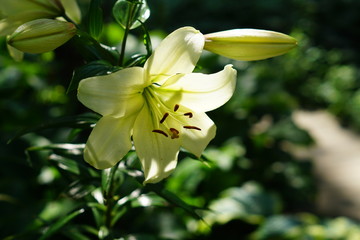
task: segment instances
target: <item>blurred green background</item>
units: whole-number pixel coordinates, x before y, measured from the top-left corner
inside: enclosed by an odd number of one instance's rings
[[[291,35],[299,41],[299,46],[286,55],[271,59],[253,62],[233,61],[205,52],[199,64],[201,72],[212,72],[220,70],[227,63],[233,64],[238,71],[237,90],[230,102],[218,110],[208,113],[218,127],[217,135],[205,152],[208,165],[182,154],[176,172],[164,182],[165,187],[189,204],[199,207],[199,213],[205,221],[194,218],[181,208],[159,203],[149,207],[140,204],[128,209],[120,219],[119,230],[126,239],[360,239],[360,227],[355,219],[344,216],[330,216],[319,212],[315,204],[317,186],[311,159],[297,159],[283,145],[310,147],[314,142],[308,133],[295,125],[292,118],[293,112],[299,109],[313,110],[325,109],[336,116],[342,125],[358,133],[360,129],[360,81],[359,76],[360,0],[254,0],[250,1],[232,0],[148,0],[151,16],[146,25],[155,39],[183,26],[193,26],[204,33],[236,28],[254,28],[278,31]],[[64,172],[49,157],[51,150],[24,152],[30,146],[41,146],[53,143],[84,143],[91,129],[79,131],[67,126],[46,129],[27,134],[7,144],[21,129],[46,123],[58,118],[88,112],[77,100],[75,91],[66,93],[74,69],[84,64],[70,42],[53,52],[40,55],[27,55],[23,62],[17,63],[8,56],[4,37],[0,41],[0,131],[0,238],[19,233],[30,233],[14,239],[38,239],[31,234],[40,220],[50,224],[56,217],[67,214],[80,203],[69,191],[69,185],[78,183],[76,177]],[[106,0],[103,8],[106,24],[101,40],[108,45],[119,44],[122,34],[110,15],[114,1]],[[64,228],[70,231],[85,222],[91,224],[90,214],[74,219],[72,227]],[[65,230],[50,239],[67,239]],[[85,13],[89,1],[80,1]],[[141,45],[134,39],[135,49]],[[134,37],[139,36],[139,31],[133,31]]]

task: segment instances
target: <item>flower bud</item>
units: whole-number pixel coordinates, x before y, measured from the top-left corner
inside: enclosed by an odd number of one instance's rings
[[[15,15],[20,13],[32,11],[38,11],[47,12],[48,15],[56,16],[61,15],[63,9],[61,5],[60,0],[22,0],[18,1],[10,0],[1,0],[0,11],[1,9],[2,15],[3,14],[7,16]]]
[[[31,53],[41,53],[53,50],[60,46],[72,38],[76,33],[76,28],[73,23],[61,21],[49,19],[38,19],[26,23],[17,28],[13,34],[8,37],[8,44],[17,49],[24,52]]]
[[[29,21],[42,18],[53,18],[60,15],[64,12],[64,8],[59,0],[23,0],[19,1],[9,0],[1,0],[0,8],[0,12],[3,19],[0,20],[0,36],[5,36],[10,34],[17,28],[21,25]]]
[[[247,61],[251,61],[264,59],[277,56],[286,53],[297,45],[297,41],[288,35],[277,32],[264,30],[250,29],[234,29],[205,35],[205,44],[204,49],[231,59]]]

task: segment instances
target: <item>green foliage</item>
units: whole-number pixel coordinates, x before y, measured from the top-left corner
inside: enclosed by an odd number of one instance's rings
[[[360,127],[359,113],[360,99],[358,44],[356,40],[359,2],[355,1],[301,1],[297,0],[245,1],[163,1],[148,1],[153,17],[145,24],[146,17],[137,21],[128,16],[119,20],[125,25],[142,27],[125,34],[120,26],[114,24],[108,15],[115,1],[79,1],[85,10],[90,9],[85,22],[80,26],[83,30],[69,43],[54,52],[40,55],[26,55],[24,62],[16,63],[8,56],[4,39],[0,39],[0,109],[1,113],[0,160],[2,164],[0,171],[0,237],[7,239],[240,239],[357,239],[360,235],[358,222],[342,216],[332,218],[317,214],[314,204],[316,189],[310,161],[295,158],[291,151],[292,147],[314,144],[308,133],[296,126],[292,119],[292,113],[299,108],[313,109],[326,108],[337,116],[345,124],[359,131]],[[164,33],[183,25],[193,25],[205,33],[231,28],[248,27],[268,29],[289,33],[299,41],[299,47],[286,55],[273,59],[248,63],[231,61],[205,52],[198,67],[203,72],[217,70],[227,63],[233,64],[238,70],[238,82],[235,96],[224,107],[209,114],[217,125],[217,135],[200,160],[183,151],[180,155],[178,167],[171,177],[162,183],[142,186],[143,177],[135,152],[130,152],[114,169],[101,171],[89,167],[81,158],[84,144],[99,115],[86,112],[76,99],[76,90],[80,79],[116,71],[124,67],[141,66],[152,53],[151,36],[155,46],[157,41],[152,32]],[[122,57],[119,51],[128,33],[127,44],[137,50],[129,48]],[[138,9],[144,17],[146,9]],[[132,5],[134,1],[121,1]],[[98,39],[110,46],[98,43]]]

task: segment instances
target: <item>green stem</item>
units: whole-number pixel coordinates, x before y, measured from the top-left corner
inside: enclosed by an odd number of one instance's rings
[[[123,38],[121,48],[120,56],[119,61],[119,65],[122,66],[123,66],[124,59],[125,53],[126,44],[128,35],[130,30],[130,28],[133,22],[133,18],[136,11],[137,11],[137,7],[138,3],[130,3],[132,4],[129,12],[129,17],[127,20],[127,21]]]
[[[112,219],[113,215],[112,213],[115,201],[114,194],[114,177],[117,170],[118,170],[119,162],[116,165],[111,168],[109,176],[109,181],[107,185],[108,186],[105,192],[104,196],[105,200],[104,203],[106,208],[105,217],[105,226],[106,226],[108,230],[110,230],[112,226]]]

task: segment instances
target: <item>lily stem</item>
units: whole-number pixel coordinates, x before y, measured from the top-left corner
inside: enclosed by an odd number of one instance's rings
[[[123,66],[124,61],[125,51],[127,40],[128,35],[131,27],[133,23],[133,19],[136,12],[138,3],[131,3],[131,6],[129,12],[129,17],[128,17],[124,33],[121,46],[121,50],[120,54],[119,63],[120,66]]]
[[[112,227],[112,221],[113,213],[112,213],[115,201],[114,182],[115,174],[118,169],[119,163],[116,164],[116,165],[111,168],[109,175],[109,180],[107,184],[107,188],[105,193],[104,196],[105,200],[104,204],[106,208],[105,217],[105,225],[108,230],[110,230]]]

